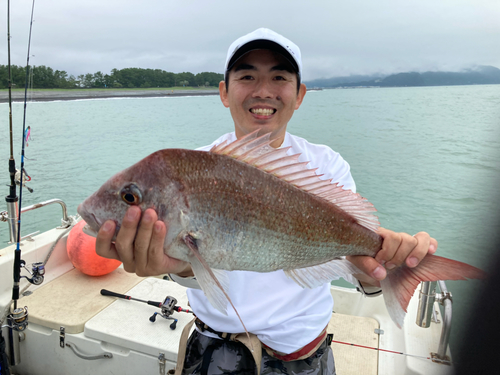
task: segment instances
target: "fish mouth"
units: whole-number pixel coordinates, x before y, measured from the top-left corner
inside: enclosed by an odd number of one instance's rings
[[[84,233],[88,235],[93,237],[97,237],[97,231],[96,231],[88,224],[86,224],[82,229],[83,233]]]
[[[93,213],[87,213],[84,218],[82,215],[83,220],[87,223],[86,224],[82,229],[83,232],[93,237],[97,237],[98,232],[97,228],[101,228],[102,224]]]
[[[82,230],[83,230],[83,232],[94,237],[96,237],[99,229],[102,225],[102,224],[92,212],[90,212],[84,208],[84,204],[83,203],[78,206],[77,211],[80,215],[82,218],[82,220],[86,222],[86,224]]]

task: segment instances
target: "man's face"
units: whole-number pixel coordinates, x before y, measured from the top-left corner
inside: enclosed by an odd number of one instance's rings
[[[295,110],[299,108],[301,104],[307,88],[302,83],[297,93],[297,75],[292,69],[289,62],[282,56],[269,50],[256,50],[248,53],[240,58],[230,72],[228,82],[228,90],[226,90],[225,81],[220,83],[219,88],[221,100],[225,107],[229,107],[235,124],[235,130],[237,139],[260,128],[259,134],[274,133],[270,136],[278,140],[271,145],[278,148],[283,141],[287,125]]]

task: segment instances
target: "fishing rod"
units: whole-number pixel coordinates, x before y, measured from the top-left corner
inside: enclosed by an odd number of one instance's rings
[[[17,245],[14,253],[13,282],[12,294],[13,308],[12,313],[7,315],[8,325],[7,323],[9,337],[10,365],[14,366],[20,363],[20,350],[19,345],[20,337],[19,333],[25,330],[28,324],[28,309],[26,306],[22,308],[17,308],[17,302],[19,298],[20,290],[21,267],[25,267],[25,263],[21,258],[20,242],[22,203],[22,195],[25,170],[24,167],[24,159],[25,149],[28,133],[25,128],[26,120],[27,96],[29,72],[29,61],[32,29],[35,0],[33,0],[32,4],[28,45],[25,86],[24,107],[22,138],[21,167],[19,172],[19,200],[16,196],[16,174],[13,147],[12,116],[11,77],[10,42],[10,0],[8,2],[8,47],[9,94],[10,144],[11,148],[10,153],[9,166],[9,170],[11,178],[10,193],[6,200],[7,200],[11,239],[17,238]],[[43,281],[44,267],[36,267],[36,274],[31,280],[27,278],[30,282],[39,284]],[[2,373],[9,374],[8,364],[4,362],[5,352],[2,348],[0,366]],[[0,335],[0,350],[4,345],[4,339]],[[17,229],[14,223],[17,219]],[[17,205],[17,218],[16,217],[16,203]]]
[[[16,229],[17,207],[18,198],[16,192],[15,174],[16,173],[13,144],[13,135],[12,112],[12,80],[11,71],[10,34],[10,0],[7,1],[7,17],[8,61],[8,82],[9,104],[9,116],[10,150],[9,164],[10,184],[9,195],[5,197],[8,210],[8,216],[11,242],[14,242],[17,237]]]
[[[31,41],[33,19],[35,0],[33,0],[31,13],[27,55],[26,76],[25,85],[24,108],[23,119],[22,142],[20,178],[19,200],[17,222],[17,246],[15,251],[14,268],[14,282],[12,295],[12,299],[14,302],[14,312],[17,308],[17,301],[19,298],[19,292],[20,276],[22,264],[20,245],[21,222],[22,200],[22,194],[23,180],[25,172],[24,167],[25,148],[26,140],[26,119],[27,97],[28,86],[30,49]]]
[[[126,295],[113,292],[105,289],[100,290],[101,295],[114,297],[146,303],[149,305],[157,307],[161,309],[161,313],[155,312],[149,319],[153,324],[156,320],[156,316],[159,315],[163,318],[173,320],[175,321],[170,325],[171,330],[175,330],[178,320],[169,316],[176,312],[194,313],[188,309],[184,309],[179,306],[176,306],[177,300],[171,296],[167,296],[163,302],[160,302],[143,300]]]
[[[0,373],[6,375],[10,374],[9,363],[13,366],[19,363],[19,334],[17,333],[25,330],[28,323],[28,312],[27,307],[17,309],[17,301],[19,298],[19,287],[21,262],[20,247],[20,226],[23,179],[24,169],[25,115],[23,121],[23,133],[22,164],[20,174],[20,195],[19,200],[16,194],[16,173],[13,143],[12,104],[12,78],[11,69],[10,28],[10,0],[7,0],[7,22],[8,56],[8,81],[9,103],[9,118],[10,152],[9,163],[10,185],[9,194],[6,198],[9,226],[9,231],[11,242],[17,238],[17,248],[15,252],[14,268],[13,272],[14,282],[12,296],[14,303],[14,309],[12,313],[7,316],[8,322],[8,341],[10,352],[10,359],[7,359],[5,340],[0,330]],[[33,1],[28,48],[27,72],[29,68],[29,55],[34,6],[34,0]],[[26,115],[26,104],[27,82],[25,83],[25,113]],[[16,218],[16,211],[19,213]]]
[[[336,343],[356,347],[375,350],[377,351],[384,352],[412,357],[417,358],[429,360],[440,363],[451,365],[453,363],[449,360],[436,358],[410,354],[397,351],[390,350],[367,346],[351,343],[344,342],[335,340],[332,340],[332,343]]]

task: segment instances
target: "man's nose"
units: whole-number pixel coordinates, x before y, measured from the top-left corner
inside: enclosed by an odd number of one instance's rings
[[[271,84],[266,80],[261,80],[257,81],[253,95],[253,97],[258,98],[272,98],[275,96],[273,92]]]

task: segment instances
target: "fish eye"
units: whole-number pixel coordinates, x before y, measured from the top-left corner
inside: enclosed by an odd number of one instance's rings
[[[120,195],[122,199],[126,204],[131,205],[137,205],[141,203],[142,201],[142,195],[139,188],[134,184],[130,184],[122,188]]]

